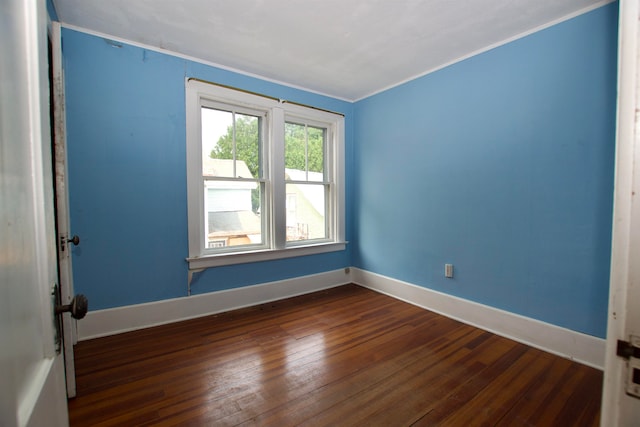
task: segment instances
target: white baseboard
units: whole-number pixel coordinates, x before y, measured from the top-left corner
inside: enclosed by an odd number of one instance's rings
[[[359,285],[479,328],[496,334],[601,370],[604,370],[605,340],[540,321],[439,292],[399,280],[351,267],[352,282]]]
[[[350,274],[347,268],[333,271],[262,284],[154,302],[93,311],[89,311],[84,319],[77,323],[79,341],[121,333],[232,310],[296,296],[351,283]]]
[[[88,312],[85,318],[78,323],[78,340],[85,340],[190,319],[287,298],[351,283],[359,285],[493,333],[601,370],[604,366],[605,340],[474,302],[356,268],[351,267],[313,275],[256,285],[167,300]]]

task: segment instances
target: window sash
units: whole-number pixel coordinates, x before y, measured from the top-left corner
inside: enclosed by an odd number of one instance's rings
[[[313,243],[327,242],[332,241],[332,236],[333,230],[332,226],[331,191],[332,186],[328,183],[320,183],[312,181],[286,181],[287,194],[288,200],[290,195],[302,196],[302,200],[296,200],[296,216],[295,221],[289,217],[290,211],[287,205],[287,247],[291,247]],[[322,190],[322,200],[317,207],[318,200],[305,197],[305,188],[316,187]],[[317,221],[314,214],[316,211],[321,217],[321,221]],[[291,227],[302,228],[302,230],[291,230]],[[298,206],[300,209],[300,214],[298,214]],[[311,193],[307,190],[307,195]],[[307,236],[303,237],[306,232]]]
[[[332,160],[327,157],[327,146],[330,145],[331,139],[331,123],[319,122],[311,120],[288,117],[285,117],[285,127],[288,125],[302,127],[304,132],[304,164],[305,180],[308,181],[320,182],[324,181],[328,170],[331,168],[326,164]],[[310,161],[311,153],[309,133],[310,133],[310,129],[322,130],[322,137],[321,158],[322,166],[320,171],[310,170]],[[309,173],[322,173],[322,179],[318,180],[309,179]],[[286,163],[287,153],[286,151],[289,146],[285,137],[285,161]]]
[[[238,115],[258,118],[258,145],[256,154],[258,159],[258,176],[252,176],[253,179],[264,179],[268,174],[267,164],[264,159],[265,152],[265,148],[268,144],[268,130],[267,126],[268,120],[268,111],[264,110],[234,105],[205,98],[200,98],[200,110],[206,109],[224,112],[232,114],[233,120],[233,137],[232,158],[227,160],[234,160],[233,167],[233,174],[230,176],[219,176],[222,178],[239,178],[237,175],[237,161],[243,161],[246,159],[239,159],[237,152],[237,140],[235,135],[237,119]],[[201,145],[203,137],[201,133],[200,138]],[[202,121],[199,125],[202,126]],[[220,160],[225,160],[221,157]]]
[[[234,211],[236,215],[232,215],[224,214],[229,211],[210,211],[206,209],[209,195],[208,192],[209,188],[205,184],[203,194],[205,209],[203,213],[203,221],[201,232],[204,244],[202,251],[202,255],[214,255],[222,253],[226,253],[241,252],[251,250],[261,250],[268,249],[270,238],[267,218],[269,216],[261,213],[266,211],[265,206],[266,199],[265,195],[266,181],[245,179],[218,179],[205,180],[204,182],[210,182],[223,183],[227,182],[235,184],[239,182],[244,183],[255,183],[259,192],[260,198],[260,213],[259,217],[254,219],[254,214],[250,199],[246,209]],[[217,236],[210,237],[210,226],[209,222],[212,215],[217,216],[222,220],[231,221],[235,219],[245,227],[247,227],[247,222],[257,223],[258,230],[243,228],[238,228],[226,230],[219,230]],[[209,242],[217,240],[223,236],[228,240],[224,246],[211,247]],[[260,242],[253,242],[256,235],[260,235]],[[222,188],[219,190],[234,191],[233,187],[226,189]],[[237,243],[241,240],[249,240],[249,242]],[[246,233],[234,234],[232,231],[239,232],[248,232]]]

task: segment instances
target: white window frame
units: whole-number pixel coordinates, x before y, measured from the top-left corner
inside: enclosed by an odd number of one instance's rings
[[[344,250],[346,246],[345,235],[345,184],[344,161],[344,117],[340,114],[288,102],[195,79],[187,78],[186,83],[187,205],[188,209],[189,270],[196,270],[225,265],[263,261]],[[266,125],[262,150],[263,166],[266,172],[264,178],[265,191],[263,197],[269,199],[262,203],[267,212],[260,212],[263,217],[265,246],[257,247],[227,247],[228,251],[212,251],[206,247],[204,228],[204,181],[202,175],[201,107],[213,103],[221,103],[264,112]],[[328,228],[328,238],[307,243],[286,243],[286,191],[284,150],[285,120],[298,119],[320,124],[328,129],[325,153],[325,179],[329,184],[328,208],[325,220]]]

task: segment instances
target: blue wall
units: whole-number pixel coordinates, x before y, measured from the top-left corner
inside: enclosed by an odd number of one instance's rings
[[[52,0],[46,0],[46,6],[49,17],[52,21],[57,21],[58,19],[57,13],[55,7]]]
[[[73,249],[74,289],[88,296],[92,310],[185,296],[187,292],[187,221],[185,115],[185,77],[195,77],[344,113],[346,126],[347,168],[353,171],[352,103],[342,101],[286,87],[125,44],[115,42],[63,28],[63,52],[65,64],[71,230],[81,237],[81,244]],[[194,294],[261,283],[337,269],[351,265],[350,251],[342,251],[321,255],[210,269],[197,276],[192,285]],[[352,178],[347,176],[347,200],[352,199]],[[347,216],[352,219],[351,206],[347,202]],[[352,229],[350,221],[347,225],[347,240]]]
[[[599,337],[605,337],[606,327],[613,189],[616,84],[617,2],[598,9],[356,103],[355,137],[356,145],[355,236],[354,265],[360,268]],[[455,279],[444,279],[444,263],[454,263]]]

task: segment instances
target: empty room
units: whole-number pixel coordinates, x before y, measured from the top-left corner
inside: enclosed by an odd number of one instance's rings
[[[31,145],[10,144],[23,163],[3,161],[3,177],[23,177],[4,186],[2,199],[29,192],[34,214],[24,217],[25,201],[2,211],[8,237],[0,258],[16,266],[8,277],[31,275],[45,287],[3,294],[15,360],[5,411],[7,426],[40,424],[82,426],[176,425],[587,426],[637,425],[640,420],[640,339],[634,341],[631,279],[640,273],[630,260],[640,246],[633,174],[637,47],[637,2],[580,0],[386,1],[186,1],[6,0],[4,47],[25,60],[3,65],[4,76],[28,76],[23,85],[3,76],[3,119],[9,135],[22,135]],[[26,300],[38,296],[33,321],[25,322]],[[57,419],[39,417],[54,409]]]

